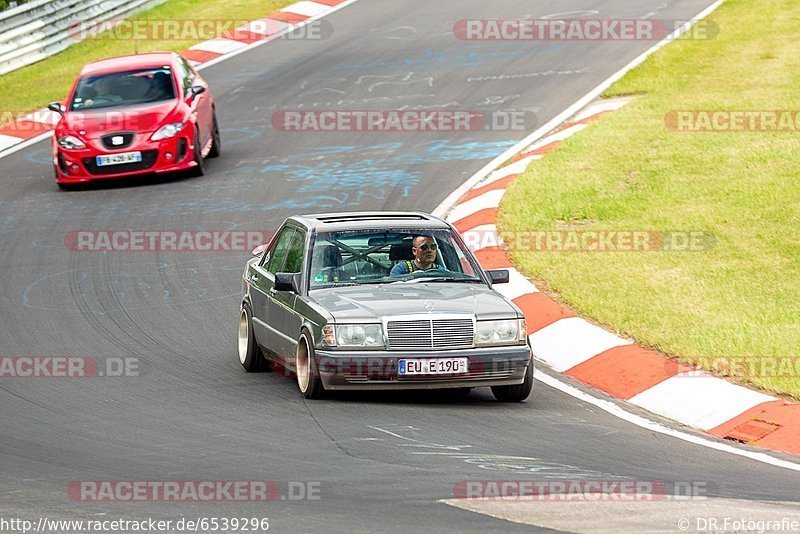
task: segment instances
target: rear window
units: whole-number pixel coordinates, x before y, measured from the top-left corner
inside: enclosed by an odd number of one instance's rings
[[[162,68],[126,71],[85,77],[80,79],[70,106],[71,111],[82,110],[105,109],[175,99],[176,93],[171,68],[163,67]]]

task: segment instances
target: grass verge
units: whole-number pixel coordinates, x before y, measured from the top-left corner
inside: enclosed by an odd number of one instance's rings
[[[0,110],[13,113],[35,110],[43,107],[49,102],[64,99],[81,68],[88,62],[114,56],[155,51],[179,51],[213,36],[205,36],[199,39],[168,40],[142,39],[110,40],[107,35],[79,42],[62,52],[45,60],[0,76]],[[263,17],[276,10],[291,4],[296,0],[268,0],[255,2],[250,0],[168,0],[164,3],[129,18],[138,20],[145,19],[161,21],[182,20],[207,20],[224,21],[233,20],[241,23]],[[191,36],[190,32],[186,31],[178,36]]]
[[[716,358],[757,363],[736,368],[721,366],[734,381],[756,385],[768,391],[800,398],[800,153],[800,132],[680,132],[667,127],[666,114],[678,110],[799,110],[800,96],[800,3],[790,0],[728,0],[711,16],[721,30],[714,40],[680,40],[662,49],[608,90],[605,96],[638,95],[630,104],[565,141],[559,149],[531,165],[504,196],[498,221],[500,232],[568,230],[706,231],[715,236],[713,249],[690,252],[509,252],[514,263],[559,301],[601,324],[684,361],[706,363]]]

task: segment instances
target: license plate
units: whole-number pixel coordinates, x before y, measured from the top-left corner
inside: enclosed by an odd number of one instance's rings
[[[400,359],[398,362],[398,372],[399,376],[420,375],[464,374],[468,372],[468,358],[431,358],[429,359]]]
[[[105,166],[129,163],[141,162],[142,158],[140,150],[139,151],[131,152],[97,156],[96,157],[96,162],[97,166]]]

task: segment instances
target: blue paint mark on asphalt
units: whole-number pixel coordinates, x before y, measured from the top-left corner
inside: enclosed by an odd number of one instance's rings
[[[280,201],[264,208],[265,210],[282,209],[292,210],[314,208],[333,208],[348,205],[357,205],[367,198],[385,200],[387,192],[399,192],[405,199],[420,181],[420,172],[408,170],[412,166],[452,161],[464,161],[492,158],[514,144],[516,140],[488,142],[470,140],[454,141],[444,139],[407,146],[400,142],[362,147],[342,146],[327,147],[292,156],[288,160],[300,160],[317,159],[323,155],[345,154],[351,158],[355,155],[364,155],[365,159],[345,162],[335,161],[310,164],[278,163],[262,166],[257,171],[262,174],[283,174],[288,181],[297,183],[296,189],[297,197]],[[380,153],[380,158],[368,157]]]

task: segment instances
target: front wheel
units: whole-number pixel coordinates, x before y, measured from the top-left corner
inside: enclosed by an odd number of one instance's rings
[[[210,150],[208,154],[208,158],[215,158],[220,156],[221,152],[221,138],[217,118],[214,110],[212,117],[212,144]]]
[[[200,138],[200,130],[195,126],[193,142],[194,146],[193,155],[193,159],[196,164],[197,165],[190,170],[190,175],[196,177],[204,176],[204,160],[202,154],[202,148]]]
[[[528,365],[523,383],[518,385],[500,386],[495,386],[491,387],[492,392],[496,399],[501,402],[521,402],[528,398],[532,390],[533,382],[533,361],[531,360]]]
[[[238,352],[239,360],[244,369],[249,372],[257,372],[269,370],[272,362],[264,357],[256,341],[253,330],[252,323],[252,315],[248,306],[244,305],[241,310],[238,331]]]
[[[304,330],[300,337],[296,352],[295,367],[298,385],[299,388],[304,397],[310,399],[318,399],[322,397],[324,393],[324,389],[319,374],[316,361],[313,344],[310,334]]]

